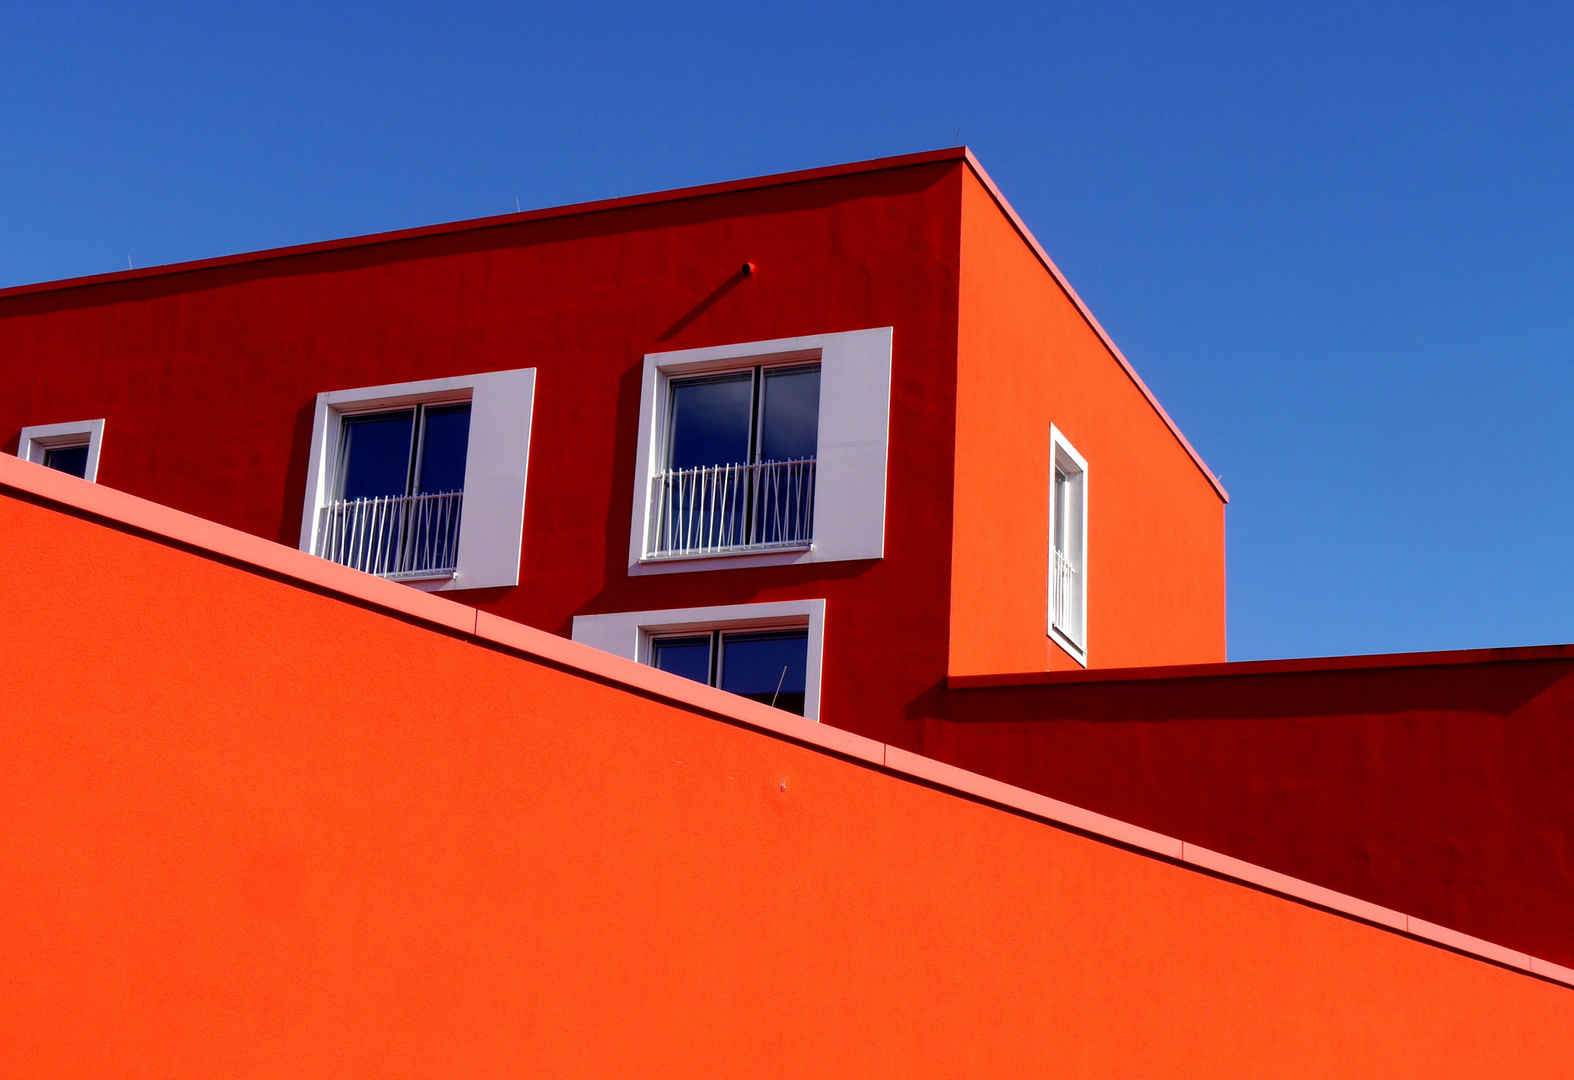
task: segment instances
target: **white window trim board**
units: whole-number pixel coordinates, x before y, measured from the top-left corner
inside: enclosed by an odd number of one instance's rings
[[[1062,462],[1081,475],[1080,554],[1078,601],[1081,642],[1074,639],[1054,623],[1052,576],[1047,578],[1046,621],[1049,636],[1083,667],[1087,666],[1089,630],[1087,609],[1089,592],[1088,559],[1089,488],[1087,463],[1053,423],[1050,428],[1050,453],[1049,500],[1050,508],[1049,529],[1048,574],[1053,575],[1055,501],[1054,496],[1054,468]]]
[[[86,445],[89,449],[83,478],[90,482],[96,482],[105,420],[101,419],[24,427],[20,433],[17,452],[18,458],[43,465],[46,450]]]
[[[884,545],[893,328],[888,327],[650,354],[644,357],[628,566],[630,576],[803,563],[884,558]],[[650,506],[650,490],[664,430],[668,382],[672,377],[792,361],[818,361],[821,366],[820,406],[815,487],[814,540],[810,549],[679,558],[646,558]]]
[[[686,632],[808,627],[805,703],[805,718],[818,721],[820,713],[825,607],[824,599],[804,600],[614,613],[573,617],[572,640],[637,662],[650,664],[652,638]]]
[[[430,592],[517,586],[519,579],[536,369],[525,368],[322,393],[317,395],[299,545],[300,551],[313,552],[319,512],[331,494],[343,416],[413,405],[470,401],[471,412],[457,570],[453,577],[408,583]]]

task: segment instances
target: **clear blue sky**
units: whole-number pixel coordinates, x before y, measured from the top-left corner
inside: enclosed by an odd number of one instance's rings
[[[1228,488],[1231,658],[1574,642],[1574,5],[1189,4],[751,5],[264,4],[103,5],[10,4],[0,16],[0,286],[161,263],[509,211],[821,165],[968,143]]]

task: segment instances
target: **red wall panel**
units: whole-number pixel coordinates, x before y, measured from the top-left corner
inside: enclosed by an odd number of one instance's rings
[[[1574,1056],[1574,990],[1044,824],[345,600],[27,501],[0,496],[0,609],[13,631],[0,655],[0,1053],[7,1077],[802,1076],[1558,1076]]]
[[[465,598],[499,615],[566,635],[575,614],[818,597],[828,599],[823,719],[916,749],[919,718],[945,672],[961,161],[949,160],[232,265],[0,298],[0,430],[11,440],[23,425],[106,417],[100,482],[285,544],[297,543],[314,395],[320,391],[517,367],[538,368],[521,585]],[[880,561],[627,578],[626,572],[641,359],[648,352],[881,326],[895,327],[886,558]],[[757,264],[753,277],[736,273],[745,260]]]
[[[1330,661],[1323,670],[1272,670],[1273,664],[1242,665],[1244,673],[953,690],[946,695],[948,718],[929,725],[924,752],[941,760],[1567,966],[1574,966],[1574,811],[1574,648],[1561,648],[1540,659],[1482,659],[1481,654],[1418,665],[1396,657],[1393,666],[1349,668]]]

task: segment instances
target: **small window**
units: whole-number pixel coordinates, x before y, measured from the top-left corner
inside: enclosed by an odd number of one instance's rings
[[[43,464],[48,468],[81,478],[85,478],[87,468],[89,448],[86,442],[78,445],[45,447]]]
[[[402,580],[452,576],[457,568],[471,406],[466,404],[416,405],[410,408],[344,417],[341,426],[334,497],[321,509],[317,554],[367,572]]]
[[[785,629],[758,631],[714,630],[706,633],[656,637],[651,640],[651,665],[660,669],[799,715],[804,715],[808,674],[808,629]]]
[[[1052,427],[1050,508],[1049,633],[1080,662],[1086,662],[1087,635],[1087,464],[1058,431]]]
[[[812,540],[820,397],[820,365],[760,366],[742,371],[670,380],[660,467],[653,478],[650,553],[658,557],[810,547]]]
[[[104,421],[98,420],[28,427],[22,430],[18,444],[18,456],[51,469],[90,481],[95,481]]]

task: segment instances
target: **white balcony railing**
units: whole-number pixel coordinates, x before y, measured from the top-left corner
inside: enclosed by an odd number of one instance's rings
[[[650,525],[647,551],[652,556],[684,556],[745,551],[807,548],[812,542],[816,458],[772,462],[749,465],[721,465],[663,472],[652,479]]]
[[[1080,612],[1078,608],[1075,586],[1075,568],[1059,548],[1053,550],[1053,566],[1051,574],[1053,625],[1063,632],[1074,637],[1080,637]]]
[[[420,495],[378,497],[336,501],[320,509],[316,555],[344,565],[394,580],[450,576],[456,571],[463,492]]]

